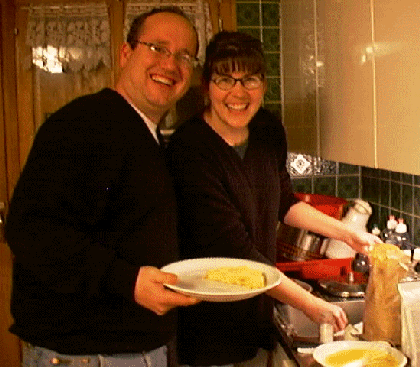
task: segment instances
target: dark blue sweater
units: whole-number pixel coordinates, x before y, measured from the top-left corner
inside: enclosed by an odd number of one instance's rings
[[[278,220],[282,221],[290,206],[297,202],[293,195],[289,174],[286,169],[287,148],[285,132],[280,121],[267,111],[261,109],[251,121],[247,150],[243,159],[201,117],[197,117],[181,126],[173,136],[168,147],[168,158],[174,180],[179,206],[180,251],[183,258],[207,257],[229,257],[250,259],[274,265],[276,258],[276,228]],[[272,300],[266,294],[252,299],[237,302],[213,303],[206,302],[180,310],[179,347],[181,362],[193,365],[220,365],[251,359],[260,347],[273,348]]]
[[[13,291],[11,308],[14,322],[10,330],[24,340],[36,345],[69,354],[138,352],[153,349],[164,344],[174,335],[176,315],[174,311],[164,316],[158,316],[135,303],[133,298],[134,286],[139,268],[145,265],[160,267],[178,259],[176,231],[175,198],[170,177],[166,169],[162,150],[138,114],[118,93],[110,89],[104,89],[98,93],[76,99],[51,116],[39,129],[26,164],[15,189],[6,224],[6,238],[14,256]]]

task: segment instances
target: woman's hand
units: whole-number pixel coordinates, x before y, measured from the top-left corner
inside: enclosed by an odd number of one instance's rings
[[[334,328],[334,333],[342,330],[348,325],[348,319],[346,314],[344,310],[340,307],[315,296],[315,299],[312,305],[302,310],[311,320],[319,324],[327,322],[332,324]]]
[[[374,244],[383,242],[379,237],[370,233],[366,232],[353,231],[349,231],[349,236],[345,238],[345,242],[357,252],[362,253],[368,255],[371,248]]]

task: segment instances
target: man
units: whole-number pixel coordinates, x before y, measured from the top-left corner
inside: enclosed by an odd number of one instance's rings
[[[12,312],[15,321],[10,330],[24,341],[24,364],[34,366],[54,365],[89,366],[166,366],[166,345],[174,335],[176,315],[174,307],[194,305],[198,300],[172,292],[164,287],[165,283],[176,284],[176,275],[161,272],[159,268],[178,259],[175,210],[175,198],[158,139],[157,124],[167,112],[188,90],[196,59],[197,35],[194,27],[178,8],[161,8],[142,15],[134,21],[120,55],[121,75],[114,90],[108,89],[74,100],[51,116],[40,128],[14,193],[6,226],[6,237],[15,257],[13,281]]]

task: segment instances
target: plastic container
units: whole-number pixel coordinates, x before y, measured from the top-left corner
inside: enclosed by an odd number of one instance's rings
[[[367,232],[367,223],[369,218],[372,213],[372,209],[370,205],[366,202],[357,198],[349,209],[347,213],[343,219],[342,217],[342,222],[346,224],[356,230]],[[331,239],[328,243],[327,248],[325,252],[326,257],[331,258],[347,258],[355,256],[355,251],[349,246],[345,242],[335,239]]]

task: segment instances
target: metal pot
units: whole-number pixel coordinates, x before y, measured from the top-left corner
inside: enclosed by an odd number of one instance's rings
[[[290,226],[280,223],[277,232],[277,249],[278,257],[283,257],[295,261],[303,261],[323,258],[325,251],[326,238],[306,230]]]

